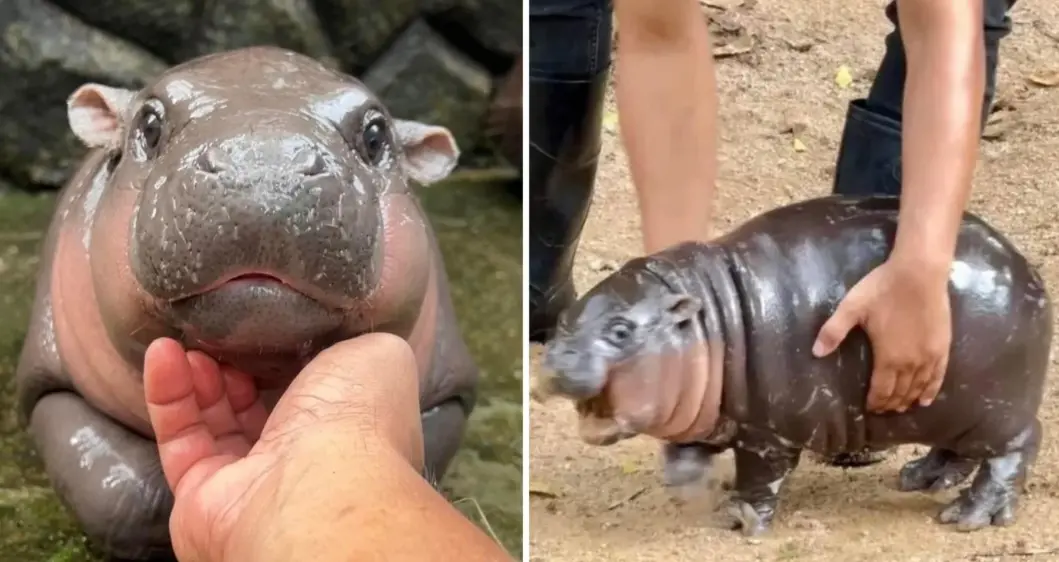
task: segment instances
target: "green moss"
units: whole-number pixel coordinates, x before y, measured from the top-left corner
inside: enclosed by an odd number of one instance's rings
[[[446,261],[461,325],[482,371],[481,399],[468,430],[466,442],[443,485],[459,509],[484,528],[491,528],[513,556],[521,557],[521,318],[521,209],[501,188],[492,184],[451,184],[423,189],[423,201],[434,222]],[[56,497],[27,436],[18,421],[14,405],[14,371],[24,336],[33,295],[38,250],[54,203],[53,195],[0,194],[0,373],[0,562],[93,562],[80,531]]]

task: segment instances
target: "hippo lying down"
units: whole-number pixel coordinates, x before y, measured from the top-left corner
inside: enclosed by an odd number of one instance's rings
[[[371,331],[387,331],[408,339],[418,360],[427,471],[436,478],[443,474],[461,442],[465,421],[474,405],[477,371],[456,324],[442,259],[432,231],[408,180],[428,184],[444,178],[455,166],[459,151],[450,133],[441,127],[396,119],[363,84],[296,53],[269,47],[255,47],[202,57],[172,68],[139,92],[86,83],[69,97],[69,126],[91,151],[62,192],[44,246],[32,319],[17,371],[21,409],[50,478],[91,539],[111,556],[130,559],[169,558],[168,517],[173,499],[162,474],[146,410],[142,376],[145,347],[157,337],[170,336],[255,376],[270,408],[300,369],[319,351],[335,342]]]
[[[1052,338],[1052,304],[1040,277],[1008,240],[973,214],[965,215],[949,280],[954,340],[944,385],[933,405],[880,415],[865,411],[872,361],[870,345],[862,331],[856,329],[836,353],[818,360],[809,352],[817,333],[847,291],[889,254],[896,229],[898,199],[885,197],[854,199],[831,196],[768,211],[710,244],[689,243],[633,260],[591,289],[567,312],[546,351],[544,366],[555,373],[551,383],[557,393],[579,401],[581,413],[599,412],[604,388],[620,375],[651,383],[663,374],[658,367],[674,354],[706,353],[699,376],[708,377],[698,419],[713,419],[713,429],[691,443],[665,444],[666,484],[683,487],[702,478],[714,455],[733,448],[736,476],[728,512],[746,535],[766,531],[772,520],[780,489],[805,449],[824,455],[880,450],[900,444],[918,443],[932,447],[925,456],[902,467],[898,487],[904,491],[936,491],[960,485],[978,469],[974,480],[938,517],[964,531],[1014,522],[1018,497],[1041,444],[1041,426],[1038,418]],[[586,441],[606,445],[631,436],[622,420],[610,420],[608,434],[585,435]],[[659,411],[654,419],[665,419],[674,413]]]

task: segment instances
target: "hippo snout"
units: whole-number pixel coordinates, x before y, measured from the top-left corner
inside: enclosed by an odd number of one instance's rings
[[[326,172],[325,162],[320,150],[310,143],[295,143],[291,150],[292,154],[289,160],[281,160],[281,173],[286,172],[295,182],[300,177],[314,177]],[[214,177],[219,180],[226,175],[235,176],[241,167],[250,167],[237,161],[226,146],[215,146],[207,148],[201,152],[195,163],[197,171]]]
[[[553,373],[553,387],[557,393],[578,400],[588,399],[599,395],[606,383],[607,368],[603,361],[599,358],[585,354],[561,343],[554,343],[546,350],[543,362],[545,367]]]

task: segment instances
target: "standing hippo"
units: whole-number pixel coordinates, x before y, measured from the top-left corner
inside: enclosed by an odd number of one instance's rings
[[[544,366],[557,374],[552,384],[559,393],[578,400],[584,417],[607,410],[609,386],[620,380],[637,380],[640,387],[663,385],[662,376],[682,375],[661,367],[679,357],[694,357],[702,367],[686,371],[702,390],[692,417],[712,428],[689,442],[665,445],[667,483],[681,486],[701,478],[713,455],[734,449],[736,476],[729,512],[746,535],[764,532],[772,521],[779,491],[805,449],[827,456],[915,443],[931,446],[930,452],[900,469],[899,489],[933,491],[959,486],[978,468],[976,479],[938,517],[964,531],[1014,522],[1017,499],[1042,441],[1038,416],[1052,341],[1052,305],[1041,278],[1008,240],[976,216],[965,214],[949,279],[953,330],[951,353],[943,385],[935,403],[900,413],[868,413],[866,400],[872,368],[871,346],[859,329],[833,355],[816,359],[810,352],[816,334],[850,288],[889,256],[897,227],[898,198],[844,198],[832,196],[786,206],[760,215],[712,243],[686,243],[630,262],[589,291],[566,314],[546,352]],[[607,445],[636,431],[616,414],[608,434],[587,435],[585,439]],[[646,419],[667,420],[675,414],[673,404],[647,403]]]
[[[474,405],[478,372],[457,326],[439,247],[409,180],[428,185],[445,177],[456,165],[459,149],[445,128],[396,119],[362,83],[296,53],[269,47],[255,47],[206,56],[175,66],[139,92],[86,83],[68,101],[69,126],[91,151],[62,192],[44,246],[32,319],[17,370],[21,410],[51,480],[92,540],[113,557],[138,560],[171,558],[168,529],[172,498],[161,469],[146,409],[142,378],[146,346],[157,337],[171,337],[255,376],[270,408],[300,369],[319,351],[338,341],[376,330],[403,336],[412,345],[419,364],[426,470],[436,478],[443,474],[461,443],[465,422]]]

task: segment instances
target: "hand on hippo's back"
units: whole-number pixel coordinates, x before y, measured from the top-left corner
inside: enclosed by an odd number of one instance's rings
[[[415,358],[406,342],[390,334],[371,334],[337,344],[318,355],[295,380],[271,413],[267,414],[251,378],[168,339],[155,340],[146,352],[145,393],[164,471],[176,500],[169,526],[175,551],[181,561],[288,560],[294,551],[307,558],[390,558],[397,554],[427,560],[444,542],[481,560],[506,560],[501,551],[446,502],[420,475],[424,463]],[[409,545],[396,537],[425,528],[436,529],[439,537]],[[425,544],[431,544],[431,552],[416,552]]]
[[[829,355],[839,346],[853,327],[860,325],[867,335],[872,349],[873,363],[867,407],[874,412],[894,411],[903,412],[916,403],[926,406],[933,402],[941,389],[948,363],[949,349],[952,337],[951,314],[948,290],[948,267],[937,274],[921,264],[892,258],[866,276],[850,289],[828,321],[822,326],[812,351],[818,357]]]

